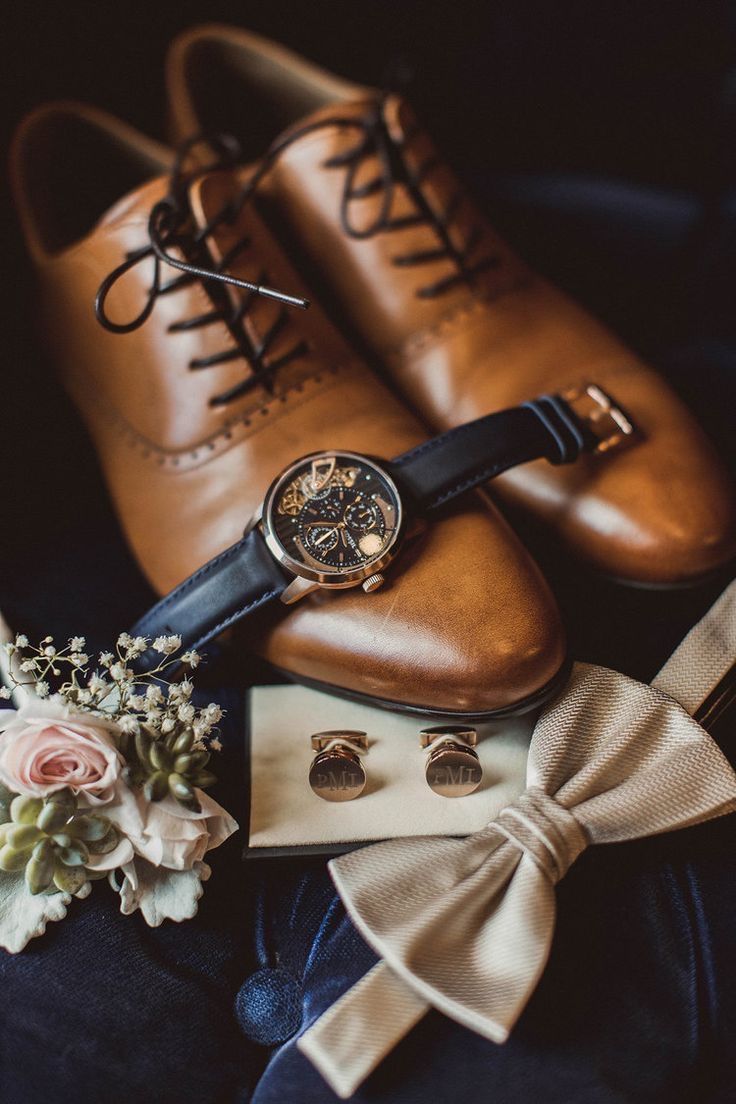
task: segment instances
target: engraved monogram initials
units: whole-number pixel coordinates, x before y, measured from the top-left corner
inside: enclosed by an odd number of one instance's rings
[[[315,778],[315,784],[318,789],[334,791],[342,791],[354,789],[362,783],[362,776],[349,768],[344,768],[338,771],[332,770],[318,773]]]
[[[454,767],[449,764],[431,767],[429,774],[430,785],[437,786],[467,786],[477,779],[478,768],[472,766],[460,765]]]

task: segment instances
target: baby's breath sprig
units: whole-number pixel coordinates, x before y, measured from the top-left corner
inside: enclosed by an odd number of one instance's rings
[[[172,746],[183,735],[191,753],[221,749],[216,729],[224,713],[215,702],[199,709],[190,701],[194,687],[188,675],[176,682],[168,682],[167,675],[183,665],[191,671],[201,663],[201,656],[192,648],[179,655],[183,643],[179,635],[160,636],[152,641],[145,637],[121,633],[117,639],[114,650],[98,654],[96,669],[90,673],[85,637],[72,636],[63,647],[56,647],[53,636],[46,636],[37,646],[31,645],[26,635],[18,634],[14,641],[3,646],[12,661],[6,674],[13,687],[29,687],[41,698],[56,694],[68,705],[113,720],[121,732],[122,752],[127,753],[130,740],[143,730],[148,742],[162,740]],[[150,650],[161,658],[144,673],[135,669],[135,660]],[[0,687],[0,698],[11,698],[11,687]]]
[[[52,690],[60,693],[63,687],[79,687],[79,675],[85,673],[89,658],[84,651],[86,644],[84,637],[72,637],[64,647],[57,648],[51,635],[45,636],[38,646],[32,646],[25,634],[18,634],[13,642],[4,643],[3,647],[7,655],[15,661],[7,672],[7,677],[14,687],[32,687],[40,698],[48,697]],[[0,690],[0,698],[9,699],[13,690],[4,685]],[[54,684],[63,674],[65,669],[70,678],[60,686]],[[29,676],[27,679],[19,678],[14,670]]]

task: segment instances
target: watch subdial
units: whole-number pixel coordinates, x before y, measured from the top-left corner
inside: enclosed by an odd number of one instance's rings
[[[343,511],[341,502],[332,494],[328,491],[320,495],[319,501],[310,500],[304,507],[299,516],[299,521],[302,526],[309,528],[321,525],[328,528],[332,527],[341,521]]]
[[[359,533],[366,533],[376,528],[380,517],[380,512],[373,502],[366,500],[357,500],[347,507],[344,516],[345,523],[350,529]]]
[[[340,529],[335,525],[314,525],[305,529],[302,536],[305,548],[317,559],[324,560],[328,554],[336,549],[340,538]]]

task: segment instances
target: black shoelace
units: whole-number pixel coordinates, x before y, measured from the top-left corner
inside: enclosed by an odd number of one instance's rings
[[[238,279],[223,271],[250,245],[250,239],[245,236],[236,241],[214,268],[207,250],[207,240],[220,224],[234,222],[246,197],[240,196],[234,204],[227,204],[205,227],[193,232],[187,196],[190,186],[196,178],[216,169],[231,167],[238,162],[240,151],[234,139],[222,135],[213,137],[194,137],[181,146],[172,168],[168,195],[153,206],[148,221],[148,244],[126,255],[125,260],[105,278],[99,287],[95,301],[95,311],[98,321],[111,332],[126,333],[137,329],[150,317],[159,296],[169,294],[197,280],[201,281],[212,303],[212,311],[169,325],[169,332],[181,332],[196,329],[217,321],[225,323],[235,342],[235,347],[189,362],[190,369],[199,370],[243,356],[253,369],[249,376],[228,390],[210,399],[210,405],[221,407],[260,385],[272,392],[274,375],[281,368],[310,350],[307,341],[299,341],[275,360],[267,360],[270,347],[288,323],[288,307],[308,308],[308,300],[290,295],[268,286],[266,271],[261,271],[258,284]],[[149,257],[153,260],[152,279],[143,308],[136,317],[125,323],[114,322],[106,313],[107,297],[117,281],[134,266]],[[275,300],[283,305],[266,333],[257,344],[253,341],[242,324],[257,296]],[[184,170],[185,162],[193,147],[204,140],[216,152],[215,162],[188,173]],[[234,309],[224,289],[226,283],[248,292]],[[163,263],[183,273],[164,284],[161,276]],[[170,253],[176,248],[187,258],[184,262]]]
[[[284,150],[306,135],[325,128],[336,127],[357,131],[357,141],[353,146],[323,163],[324,169],[346,169],[340,212],[341,228],[345,234],[357,240],[366,239],[382,232],[390,232],[421,225],[430,226],[437,243],[429,248],[393,256],[392,265],[406,268],[444,259],[452,263],[454,271],[433,283],[418,287],[414,293],[420,298],[433,298],[460,284],[473,285],[476,276],[501,264],[496,254],[479,252],[483,237],[481,226],[472,226],[462,245],[455,245],[451,235],[452,225],[462,202],[462,193],[459,189],[451,195],[443,212],[436,212],[424,194],[423,185],[440,161],[436,155],[431,155],[413,169],[407,162],[404,151],[417,132],[415,126],[398,139],[391,135],[384,117],[385,95],[361,117],[335,115],[297,128],[276,141],[269,149],[245,187],[241,201],[245,201]],[[362,229],[351,222],[351,202],[376,194],[381,194],[381,203],[374,220]],[[412,214],[392,216],[396,185],[404,185],[416,208]],[[379,163],[378,174],[372,179],[360,185],[355,182],[365,160],[374,155]]]
[[[194,329],[216,321],[225,321],[235,341],[235,348],[190,362],[192,370],[204,368],[243,356],[253,369],[249,376],[230,390],[210,400],[212,406],[226,404],[260,384],[272,391],[276,371],[309,350],[303,340],[275,361],[265,361],[270,347],[289,319],[286,307],[308,307],[308,301],[265,286],[266,272],[262,272],[257,284],[236,279],[222,271],[250,245],[247,236],[238,240],[215,268],[208,267],[207,239],[221,223],[233,223],[281,154],[300,138],[322,129],[335,127],[358,131],[356,144],[324,162],[324,169],[346,169],[340,212],[343,233],[359,241],[377,234],[423,225],[430,226],[438,243],[429,248],[393,256],[391,264],[404,269],[443,259],[450,261],[454,271],[430,284],[419,286],[414,293],[420,298],[433,298],[463,283],[472,287],[477,276],[501,263],[497,255],[478,252],[483,236],[480,226],[472,227],[461,246],[452,242],[451,227],[463,198],[459,190],[451,196],[443,212],[437,212],[425,197],[422,186],[439,161],[432,155],[415,168],[409,166],[403,152],[417,130],[412,129],[400,139],[391,136],[384,117],[384,97],[361,117],[337,115],[306,124],[279,138],[268,150],[239,194],[198,231],[192,234],[186,193],[194,178],[211,171],[234,166],[240,159],[239,143],[230,136],[197,136],[182,145],[173,168],[169,195],[152,207],[148,227],[149,243],[128,256],[101,284],[94,305],[99,322],[112,332],[127,333],[146,322],[158,297],[176,290],[195,279],[200,279],[214,305],[211,312],[173,324],[170,332]],[[131,322],[121,324],[111,321],[105,311],[106,298],[116,281],[136,263],[153,257],[153,278],[143,310]],[[275,299],[284,305],[269,331],[256,347],[241,324],[257,295]],[[381,204],[373,221],[361,229],[351,222],[351,202],[381,193]],[[186,175],[183,162],[195,145],[204,141],[215,151],[215,162]],[[404,216],[392,216],[396,185],[404,185],[416,210]],[[379,163],[378,175],[364,184],[355,183],[365,159],[374,155]],[[234,312],[222,287],[228,283],[249,292]],[[161,263],[180,269],[183,274],[165,284],[161,283]],[[168,251],[177,247],[188,259],[182,262]]]

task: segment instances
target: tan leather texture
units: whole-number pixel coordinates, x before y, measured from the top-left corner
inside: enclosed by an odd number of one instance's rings
[[[22,217],[42,285],[49,339],[64,381],[88,425],[129,544],[153,587],[162,595],[239,537],[274,477],[297,457],[321,448],[349,449],[390,459],[426,438],[426,430],[356,356],[315,304],[308,312],[290,311],[268,350],[266,365],[299,346],[303,351],[271,376],[272,390],[260,385],[226,403],[210,404],[246,379],[252,369],[242,356],[194,370],[189,363],[236,347],[232,333],[221,319],[171,333],[171,326],[212,312],[213,305],[200,281],[187,281],[157,300],[148,321],[128,334],[107,333],[94,318],[93,301],[99,284],[129,253],[146,245],[150,207],[169,189],[165,172],[145,180],[102,212],[80,237],[51,250],[43,245],[54,233],[28,199],[40,132],[63,126],[70,113],[101,140],[105,136],[141,161],[152,155],[129,131],[100,113],[68,106],[39,112],[25,123],[15,141],[13,174]],[[536,566],[494,507],[473,495],[431,527],[401,559],[384,589],[366,596],[361,590],[311,596],[289,609],[280,608],[243,629],[238,647],[258,651],[285,672],[345,691],[430,710],[482,714],[510,708],[535,695],[555,677],[564,661],[564,642],[555,603]],[[234,224],[222,224],[209,241],[214,264],[242,238],[249,242],[227,268],[234,276],[271,284],[293,294],[310,294],[253,208],[245,206]],[[131,267],[111,292],[106,309],[117,322],[133,318],[142,308],[153,275],[150,257]],[[240,188],[232,174],[214,173],[193,184],[189,202],[197,225],[204,226]],[[256,346],[270,333],[282,307],[259,297],[247,309],[244,325]],[[170,155],[161,149],[159,171]]]
[[[381,122],[403,171],[389,175],[367,124],[380,101],[378,93],[344,82],[257,36],[219,26],[188,31],[172,46],[168,69],[171,115],[179,135],[188,132],[216,98],[219,57],[227,50],[231,100],[236,77],[242,81],[242,103],[257,115],[286,88],[293,118],[277,142],[285,145],[261,187],[264,209],[284,241],[314,269],[334,301],[336,314],[376,353],[405,397],[429,425],[442,430],[549,391],[592,381],[611,393],[641,431],[637,443],[624,451],[588,457],[567,468],[539,462],[514,469],[493,483],[493,493],[538,515],[581,556],[606,575],[651,585],[675,585],[692,581],[731,560],[736,549],[736,509],[732,485],[706,436],[668,385],[605,327],[518,259],[475,207],[402,100],[390,95],[380,105]],[[465,269],[491,258],[489,267],[432,295],[426,290],[462,271],[456,257],[470,242]]]

